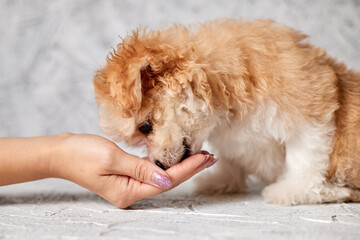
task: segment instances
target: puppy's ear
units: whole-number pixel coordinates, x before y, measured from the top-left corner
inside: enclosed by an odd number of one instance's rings
[[[144,64],[144,66],[140,69],[141,85],[142,94],[144,94],[149,90],[154,87],[154,80],[156,76],[149,62],[148,64]]]
[[[151,67],[147,61],[142,61],[140,62],[134,62],[129,64],[124,68],[125,65],[107,65],[105,68],[98,71],[94,79],[95,95],[99,105],[105,105],[109,107],[108,105],[111,104],[115,105],[117,111],[120,111],[121,115],[126,118],[132,117],[137,113],[141,106],[144,92],[151,86],[149,81],[152,75]]]

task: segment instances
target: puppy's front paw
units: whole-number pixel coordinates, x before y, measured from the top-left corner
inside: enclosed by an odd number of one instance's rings
[[[242,181],[234,181],[234,179],[228,178],[228,177],[218,173],[211,173],[204,176],[198,177],[195,189],[195,194],[200,195],[210,195],[231,194],[240,193],[246,186],[244,182]]]
[[[274,183],[274,184],[268,186],[264,188],[262,192],[262,196],[264,197],[265,202],[272,204],[285,205],[292,205],[291,199],[290,199],[288,191],[289,191],[286,187],[282,186],[285,184]]]
[[[320,203],[321,201],[320,191],[319,188],[306,188],[306,187],[292,184],[282,181],[270,185],[264,188],[262,192],[262,195],[267,203],[274,204],[289,206],[294,205],[305,204]]]

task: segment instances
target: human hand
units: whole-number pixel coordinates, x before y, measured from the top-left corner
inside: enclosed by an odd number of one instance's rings
[[[101,196],[118,207],[124,208],[141,199],[155,195],[173,188],[185,181],[208,166],[212,165],[216,160],[208,153],[194,155],[165,171],[161,169],[151,162],[127,153],[120,149],[116,144],[109,140],[100,136],[85,134],[63,134],[59,136],[60,142],[56,150],[50,158],[49,166],[49,171],[51,176],[67,179],[80,185]]]

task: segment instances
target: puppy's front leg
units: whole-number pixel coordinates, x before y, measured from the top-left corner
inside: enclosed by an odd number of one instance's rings
[[[198,178],[195,189],[195,194],[201,194],[208,195],[219,194],[238,193],[243,191],[246,187],[246,182],[247,174],[244,169],[240,166],[236,160],[232,159],[228,159],[220,157],[218,162],[215,166],[214,172],[206,173]]]
[[[286,169],[282,177],[275,183],[265,188],[262,193],[263,196],[267,202],[276,204],[289,205],[315,203],[320,203],[325,201],[334,200],[346,197],[349,192],[343,189],[339,189],[326,183],[325,177],[328,169],[329,157],[332,147],[332,139],[334,131],[334,127],[332,123],[324,125],[307,126],[298,131],[294,134],[285,142],[286,146]]]

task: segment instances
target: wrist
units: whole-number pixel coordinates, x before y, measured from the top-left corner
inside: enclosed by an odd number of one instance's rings
[[[67,143],[70,137],[74,135],[75,134],[69,133],[62,133],[57,135],[49,136],[51,138],[49,142],[51,144],[50,145],[46,154],[45,153],[45,158],[47,169],[48,178],[49,177],[58,178],[62,178],[66,179],[66,171],[65,171],[68,166],[67,167],[66,160],[71,156],[67,156]]]

